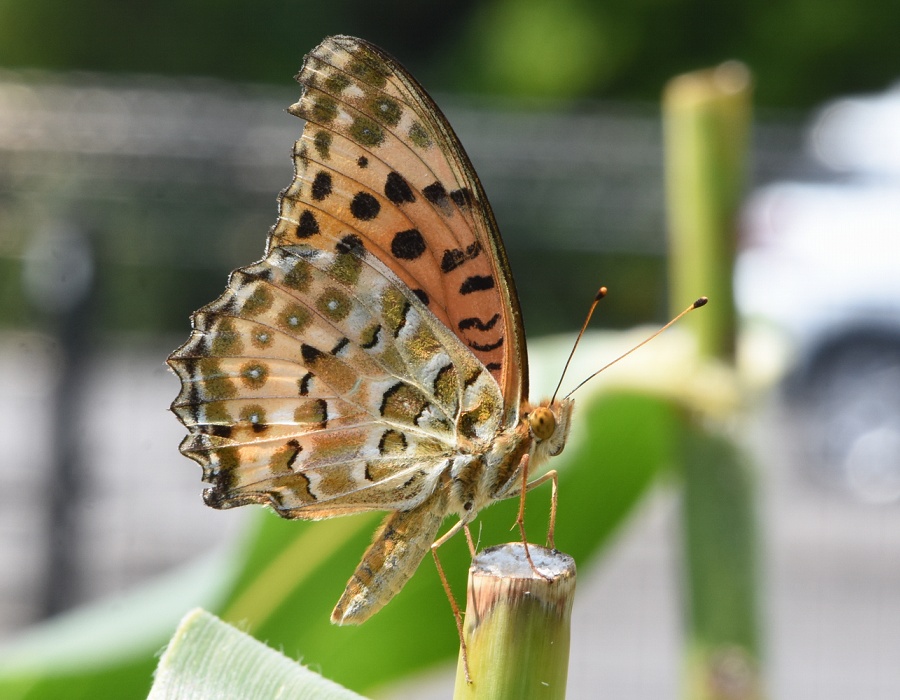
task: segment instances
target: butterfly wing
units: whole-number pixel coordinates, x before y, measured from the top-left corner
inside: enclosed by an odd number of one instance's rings
[[[426,92],[398,62],[374,45],[349,36],[329,37],[308,55],[297,80],[304,86],[302,97],[289,111],[308,121],[295,149],[295,179],[280,197],[280,216],[270,235],[269,248],[301,242],[318,246],[334,244],[350,231],[359,236],[368,250],[385,262],[440,320],[451,329],[497,380],[504,398],[504,425],[515,425],[521,400],[528,395],[527,361],[520,307],[507,257],[486,195],[469,159],[443,114]]]
[[[183,382],[173,408],[190,432],[180,449],[204,467],[204,479],[214,486],[204,494],[210,506],[229,507],[251,502],[270,503],[285,517],[318,518],[370,509],[409,510],[433,493],[438,478],[453,461],[471,457],[471,440],[488,441],[515,420],[527,379],[520,311],[506,256],[481,184],[451,128],[427,94],[395,60],[364,40],[332,36],[308,55],[298,78],[304,91],[290,111],[308,120],[295,149],[295,178],[280,196],[280,215],[270,234],[265,259],[232,275],[226,294],[194,315],[192,338],[168,360]]]
[[[281,194],[279,217],[269,236],[264,259],[232,273],[225,294],[193,315],[192,337],[168,358],[183,386],[172,408],[190,432],[180,450],[203,466],[207,503],[217,509],[262,502],[285,517],[315,519],[370,510],[392,510],[333,612],[336,622],[361,622],[382,606],[405,583],[430,545],[451,503],[447,483],[453,473],[475,490],[484,452],[497,435],[517,422],[520,403],[528,388],[521,314],[509,266],[489,204],[471,164],[444,116],[418,83],[392,58],[365,41],[341,36],[328,38],[307,57],[298,79],[304,92],[290,111],[308,121],[294,151],[295,179]]]
[[[492,375],[392,272],[349,236],[330,251],[303,245],[274,247],[260,263],[233,272],[225,294],[193,315],[194,330],[189,340],[168,359],[183,384],[172,408],[191,433],[180,446],[183,453],[204,466],[204,480],[213,485],[204,494],[207,504],[222,509],[256,502],[271,505],[283,516],[315,519],[369,510],[409,510],[431,495],[444,471],[470,456],[461,454],[461,440],[487,440],[499,430],[502,400]]]

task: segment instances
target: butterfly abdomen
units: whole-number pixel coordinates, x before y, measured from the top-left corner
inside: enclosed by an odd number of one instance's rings
[[[407,582],[431,547],[446,512],[447,493],[439,488],[424,502],[412,510],[395,512],[387,516],[374,536],[373,541],[350,579],[342,596],[331,615],[332,622],[339,624],[361,624],[383,607]]]

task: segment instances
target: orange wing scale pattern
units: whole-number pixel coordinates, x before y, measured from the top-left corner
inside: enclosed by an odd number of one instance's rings
[[[295,180],[282,194],[280,217],[270,236],[269,248],[313,239],[337,241],[351,231],[362,237],[365,246],[386,263],[441,321],[459,337],[498,380],[510,414],[516,414],[521,398],[527,394],[527,367],[519,305],[506,257],[489,204],[474,169],[448,123],[430,97],[398,63],[372,44],[347,37],[333,37],[316,48],[307,58],[298,79],[304,86],[303,97],[289,110],[308,122],[295,150]]]

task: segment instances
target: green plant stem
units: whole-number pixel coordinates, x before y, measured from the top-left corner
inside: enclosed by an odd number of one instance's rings
[[[710,296],[710,305],[686,320],[696,335],[700,357],[732,364],[735,358],[736,320],[732,287],[737,215],[745,176],[751,107],[749,73],[743,65],[733,62],[709,70],[677,76],[666,87],[663,102],[670,251],[670,298],[673,309],[679,309],[701,294]],[[706,423],[687,419],[682,430],[683,528],[686,568],[686,616],[685,697],[691,700],[757,700],[763,697],[759,660],[756,529],[753,478],[740,450],[720,429],[727,417],[708,414]]]
[[[696,334],[701,354],[727,361],[734,359],[736,325],[732,287],[732,277],[737,213],[743,191],[751,110],[750,72],[740,63],[728,62],[713,69],[677,76],[667,85],[663,98],[663,113],[666,163],[665,174],[669,239],[670,309],[673,315],[702,294],[712,300],[704,312],[692,314],[686,321]]]
[[[476,557],[470,570],[464,631],[468,653],[471,683],[467,683],[461,654],[458,666],[454,700],[519,700],[524,699],[561,700],[565,698],[569,651],[570,624],[576,574],[574,560],[567,555],[530,544],[528,548],[536,567],[550,579],[535,574],[525,557],[523,543],[517,542],[486,549]]]
[[[746,457],[732,440],[687,420],[681,436],[683,475],[682,528],[686,565],[686,616],[685,697],[691,700],[760,700],[763,696],[760,669],[760,640],[757,599],[757,527],[754,509],[755,486]]]

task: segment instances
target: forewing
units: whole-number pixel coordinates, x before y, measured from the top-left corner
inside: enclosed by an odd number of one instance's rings
[[[520,309],[509,265],[488,200],[466,153],[438,107],[409,73],[395,60],[375,46],[350,36],[329,37],[307,56],[297,80],[304,86],[302,96],[290,111],[308,122],[295,148],[295,180],[281,195],[279,219],[270,234],[269,249],[303,242],[326,250],[350,233],[358,237],[370,253],[380,258],[462,342],[496,378],[503,396],[504,426],[515,424],[521,399],[527,395],[527,366]]]

